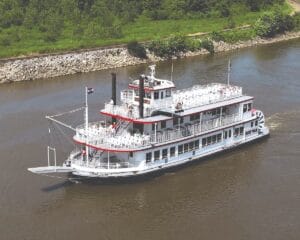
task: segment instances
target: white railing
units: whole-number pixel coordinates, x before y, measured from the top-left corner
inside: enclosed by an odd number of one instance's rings
[[[132,135],[126,131],[121,133],[120,135],[116,134],[115,129],[110,126],[105,128],[102,124],[99,124],[99,129],[89,128],[86,135],[84,128],[77,128],[75,138],[82,142],[86,142],[96,147],[102,148],[113,149],[137,149],[149,146],[154,143],[161,143],[171,141],[182,138],[195,135],[214,129],[232,124],[241,120],[241,118],[238,114],[234,114],[224,117],[219,117],[215,119],[210,120],[202,121],[202,123],[198,123],[180,126],[178,129],[174,129],[159,131],[155,134],[148,135],[142,134],[136,134]],[[97,126],[92,124],[91,124],[93,126]]]
[[[237,86],[228,85],[222,84],[211,84],[207,85],[197,85],[189,89],[181,90],[176,91],[173,95],[173,105],[175,106],[179,103],[183,104],[182,108],[185,109],[199,106],[213,103],[237,97],[242,96],[242,88]]]
[[[200,134],[198,133],[204,132],[217,128],[228,125],[241,120],[241,119],[238,114],[233,114],[235,115],[232,115],[220,118],[212,119],[213,120],[202,121],[202,124],[200,123],[188,125],[184,125],[174,130],[166,130],[162,132],[157,132],[156,134],[152,134],[150,139],[152,143],[159,143],[171,141],[182,138],[190,136]]]
[[[138,108],[137,106],[131,105],[130,107],[125,105],[114,105],[110,103],[105,103],[104,110],[104,111],[114,115],[120,115],[124,117],[133,118],[135,118],[134,119],[139,117],[139,113]]]

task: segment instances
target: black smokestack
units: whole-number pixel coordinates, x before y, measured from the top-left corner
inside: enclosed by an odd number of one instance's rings
[[[113,105],[116,105],[116,73],[111,73],[112,79],[112,97]],[[112,118],[112,122],[115,123],[116,121],[116,119],[114,118]]]
[[[139,79],[139,112],[140,118],[143,118],[144,116],[144,77],[145,79],[144,75],[141,75]]]

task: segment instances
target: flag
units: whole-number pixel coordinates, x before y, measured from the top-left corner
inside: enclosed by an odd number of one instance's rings
[[[94,93],[94,89],[92,88],[87,88],[87,94],[91,94]]]

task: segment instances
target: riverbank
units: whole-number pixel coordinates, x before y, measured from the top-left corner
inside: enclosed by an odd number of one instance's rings
[[[117,48],[90,50],[83,52],[73,52],[64,54],[36,56],[31,58],[18,59],[14,60],[8,60],[0,62],[0,83],[6,83],[31,80],[48,78],[73,74],[102,70],[146,63],[156,62],[166,60],[147,52],[148,59],[145,60],[134,57],[130,55],[125,47],[115,47]],[[214,42],[215,53],[224,52],[249,47],[289,40],[293,39],[300,38],[300,32],[291,32],[269,39],[256,38],[251,40],[243,41],[232,44],[221,42]],[[210,53],[203,49],[199,51],[182,53],[179,57],[186,57],[200,55],[206,55]]]

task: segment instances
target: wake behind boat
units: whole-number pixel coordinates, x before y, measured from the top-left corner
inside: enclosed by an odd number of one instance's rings
[[[155,66],[150,66],[150,75],[141,75],[138,79],[131,82],[126,90],[121,91],[121,102],[117,105],[116,98],[116,75],[112,73],[112,100],[106,104],[100,113],[110,120],[89,123],[88,116],[88,94],[94,91],[90,88],[86,88],[85,120],[84,124],[75,128],[56,119],[58,115],[45,117],[48,119],[71,129],[75,132],[73,139],[77,146],[61,166],[57,165],[55,148],[48,146],[48,166],[44,167],[31,168],[27,169],[33,173],[44,174],[59,172],[69,172],[74,175],[83,177],[110,178],[137,176],[176,166],[259,139],[269,134],[269,130],[265,125],[265,120],[263,112],[253,108],[253,97],[244,95],[241,87],[230,85],[228,76],[228,84],[215,83],[206,85],[197,85],[187,89],[177,90],[173,81],[156,78],[155,73]],[[53,151],[54,165],[50,165],[50,155]]]

